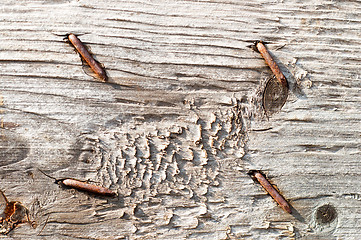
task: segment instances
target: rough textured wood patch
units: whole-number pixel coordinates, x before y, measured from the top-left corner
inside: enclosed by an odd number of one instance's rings
[[[359,68],[361,5],[356,1],[213,1],[166,1],[66,0],[48,1],[38,0],[22,1],[4,0],[0,9],[0,158],[0,188],[9,198],[24,204],[38,224],[36,230],[24,223],[8,234],[9,239],[266,239],[357,239],[361,237],[359,230],[361,202],[360,183],[360,79]],[[271,73],[259,54],[247,47],[255,40],[263,40],[290,83],[289,97],[280,112],[267,116],[263,113],[262,100],[263,90]],[[77,34],[107,69],[109,83],[99,82],[85,70],[78,54],[59,36],[71,32]],[[91,181],[117,191],[118,197],[106,198],[59,187],[36,169],[40,168],[57,178],[67,177]],[[246,173],[250,170],[262,170],[293,207],[293,215],[285,213]]]

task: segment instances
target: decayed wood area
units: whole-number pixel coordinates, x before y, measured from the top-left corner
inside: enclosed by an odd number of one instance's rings
[[[300,1],[294,0],[254,1],[197,1],[35,0],[2,0],[0,11],[0,100],[1,104],[0,187],[9,200],[22,202],[38,225],[35,230],[28,224],[21,225],[2,238],[16,239],[361,239],[360,113],[361,1]],[[246,47],[256,40],[263,40],[288,79],[290,87],[288,99],[280,112],[267,117],[262,111],[262,92],[267,78],[273,75],[259,54]],[[61,35],[75,32],[106,67],[110,83],[102,83],[85,71],[79,56]],[[61,187],[36,170],[42,170],[57,178],[69,177],[93,182],[117,191],[116,198],[101,197]],[[293,207],[292,214],[285,213],[264,190],[247,175],[248,170],[262,170]]]

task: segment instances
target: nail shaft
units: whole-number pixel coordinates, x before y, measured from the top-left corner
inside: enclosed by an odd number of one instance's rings
[[[101,65],[94,59],[87,49],[79,39],[72,33],[68,35],[68,39],[75,48],[80,54],[94,72],[95,74],[99,76],[99,78],[103,81],[107,81],[107,76],[105,71]]]
[[[95,185],[87,183],[86,182],[70,178],[58,179],[55,178],[47,174],[43,171],[39,169],[38,170],[46,176],[56,181],[54,182],[62,186],[73,188],[79,190],[88,192],[93,193],[98,195],[109,196],[113,196],[117,194],[111,190],[110,189]]]
[[[264,176],[264,175],[258,172],[255,172],[253,175],[261,185],[272,197],[281,207],[282,209],[291,214],[292,213],[290,205],[287,202],[282,195],[280,195],[278,191],[274,188]]]
[[[270,54],[263,43],[261,42],[263,41],[260,41],[256,43],[256,47],[257,49],[261,54],[267,64],[275,75],[277,79],[284,87],[288,87],[287,80],[281,71],[277,64],[271,56]]]
[[[72,188],[84,191],[89,192],[100,195],[108,196],[112,196],[115,195],[115,192],[111,191],[110,189],[99,186],[98,186],[81,181],[73,179],[65,179],[61,181],[62,184],[68,187],[72,187]]]

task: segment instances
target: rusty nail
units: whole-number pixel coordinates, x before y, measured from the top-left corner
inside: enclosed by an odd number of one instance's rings
[[[106,188],[92,184],[79,180],[73,179],[71,178],[57,179],[49,175],[42,171],[43,170],[37,169],[46,176],[55,180],[55,183],[59,184],[59,185],[79,190],[92,193],[95,194],[105,196],[113,196],[117,193],[113,191],[107,188]]]
[[[89,52],[82,42],[81,42],[77,36],[71,33],[67,36],[67,38],[70,42],[72,44],[82,57],[87,63],[94,72],[102,81],[107,81],[107,77],[106,73],[104,69],[93,57]]]
[[[279,67],[270,54],[265,46],[262,41],[257,41],[255,44],[255,45],[257,49],[261,54],[267,64],[275,75],[277,79],[284,87],[288,88],[288,85],[287,80],[281,71]]]
[[[287,201],[285,199],[271,184],[266,178],[260,171],[250,171],[250,173],[249,174],[255,178],[261,185],[271,196],[281,207],[282,209],[291,214],[292,213],[291,208]]]

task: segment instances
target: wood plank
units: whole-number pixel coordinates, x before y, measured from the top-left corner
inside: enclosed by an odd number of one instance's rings
[[[360,91],[360,50],[361,4],[357,1],[241,1],[209,0],[205,1],[65,0],[48,1],[38,0],[4,0],[0,11],[0,134],[0,188],[10,200],[20,201],[29,208],[31,216],[38,224],[36,230],[25,224],[14,229],[9,235],[10,239],[288,239],[358,239],[361,218],[360,165],[358,158],[361,144],[360,119],[361,100]],[[262,92],[271,73],[259,54],[248,48],[252,41],[262,39],[289,81],[290,90],[287,102],[279,113],[267,117],[262,110]],[[71,32],[77,34],[106,68],[109,75],[109,83],[101,83],[86,71],[78,55],[61,35]],[[91,181],[118,192],[115,198],[98,197],[70,189],[63,189],[36,169],[42,169],[56,178],[68,177]],[[292,215],[285,213],[264,190],[247,175],[248,170],[262,170],[294,207]],[[336,212],[332,222],[322,222],[320,206],[332,205]],[[331,206],[325,214],[333,215]]]

